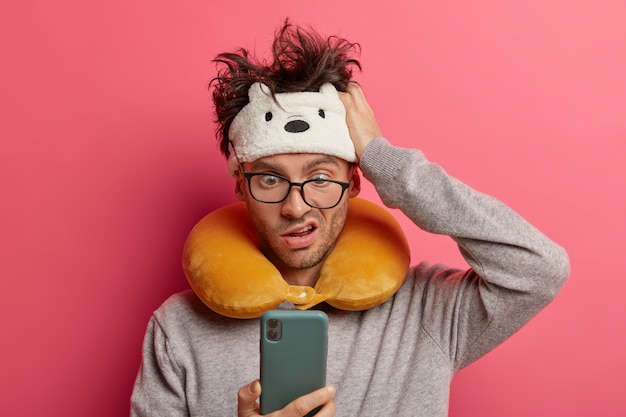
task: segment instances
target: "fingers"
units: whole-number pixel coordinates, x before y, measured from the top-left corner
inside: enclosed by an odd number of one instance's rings
[[[292,417],[302,417],[308,414],[312,410],[321,407],[319,411],[314,415],[317,417],[333,417],[336,412],[336,407],[332,400],[337,390],[333,387],[325,387],[303,396],[293,401],[281,410],[271,414],[271,416]],[[238,392],[238,417],[260,417],[260,413],[257,400],[259,399],[261,392],[261,386],[258,380],[240,388]]]
[[[260,416],[259,407],[257,401],[261,393],[261,387],[258,380],[240,388],[238,392],[238,417],[245,417]]]
[[[312,410],[318,407],[323,407],[314,415],[317,417],[330,417],[335,415],[336,410],[334,402],[332,400],[336,393],[336,389],[331,386],[322,388],[304,396],[300,397],[287,405],[282,411],[281,416],[290,417],[299,417],[304,416]]]
[[[345,107],[358,110],[360,112],[371,112],[371,109],[365,97],[362,87],[356,82],[350,82],[347,88],[346,92],[339,92],[339,97],[343,102]]]
[[[351,81],[348,85],[346,92],[348,95],[360,101],[365,101],[365,97],[362,88],[359,83],[355,81]]]
[[[364,95],[361,88],[359,84],[355,82],[350,82],[345,92],[339,92],[339,97],[342,101],[346,109],[351,108],[355,105],[355,101],[358,99],[360,100],[364,99]]]

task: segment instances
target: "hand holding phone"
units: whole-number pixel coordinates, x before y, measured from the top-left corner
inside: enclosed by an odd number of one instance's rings
[[[289,404],[280,411],[282,416],[289,417],[301,417],[303,413],[299,410],[319,409],[318,414],[328,417],[335,417],[336,409],[333,399],[336,393],[336,389],[332,386],[328,386],[298,398]],[[238,399],[238,417],[261,417],[258,402],[261,390],[260,382],[257,380],[240,388],[237,395]]]
[[[310,393],[326,385],[327,336],[328,320],[326,314],[320,311],[274,310],[264,314],[261,321],[261,388],[260,409],[262,414],[267,414],[282,408],[297,398]],[[306,416],[313,416],[318,409],[312,411]]]

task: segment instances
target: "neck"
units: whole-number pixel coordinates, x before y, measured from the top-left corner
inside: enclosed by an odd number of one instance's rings
[[[313,268],[303,269],[300,270],[296,269],[282,270],[280,271],[283,278],[289,285],[302,286],[307,286],[314,287],[317,282],[319,278],[320,274],[321,265]]]

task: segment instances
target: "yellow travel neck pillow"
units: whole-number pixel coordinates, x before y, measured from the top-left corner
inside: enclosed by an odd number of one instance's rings
[[[406,237],[394,217],[378,205],[359,198],[351,198],[346,223],[336,245],[323,264],[320,276],[315,287],[288,285],[276,268],[260,251],[258,238],[244,203],[237,203],[219,209],[207,215],[194,226],[185,243],[182,262],[185,274],[194,292],[209,308],[224,316],[243,319],[259,317],[265,312],[275,308],[284,301],[292,302],[298,309],[308,309],[324,301],[338,309],[354,311],[369,309],[383,303],[396,292],[404,280],[409,267],[410,253]]]

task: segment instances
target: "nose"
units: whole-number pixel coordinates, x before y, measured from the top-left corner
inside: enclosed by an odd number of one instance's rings
[[[284,216],[292,218],[299,218],[312,209],[304,200],[302,194],[302,188],[295,186],[291,188],[291,189],[286,199],[282,203],[281,211]]]

